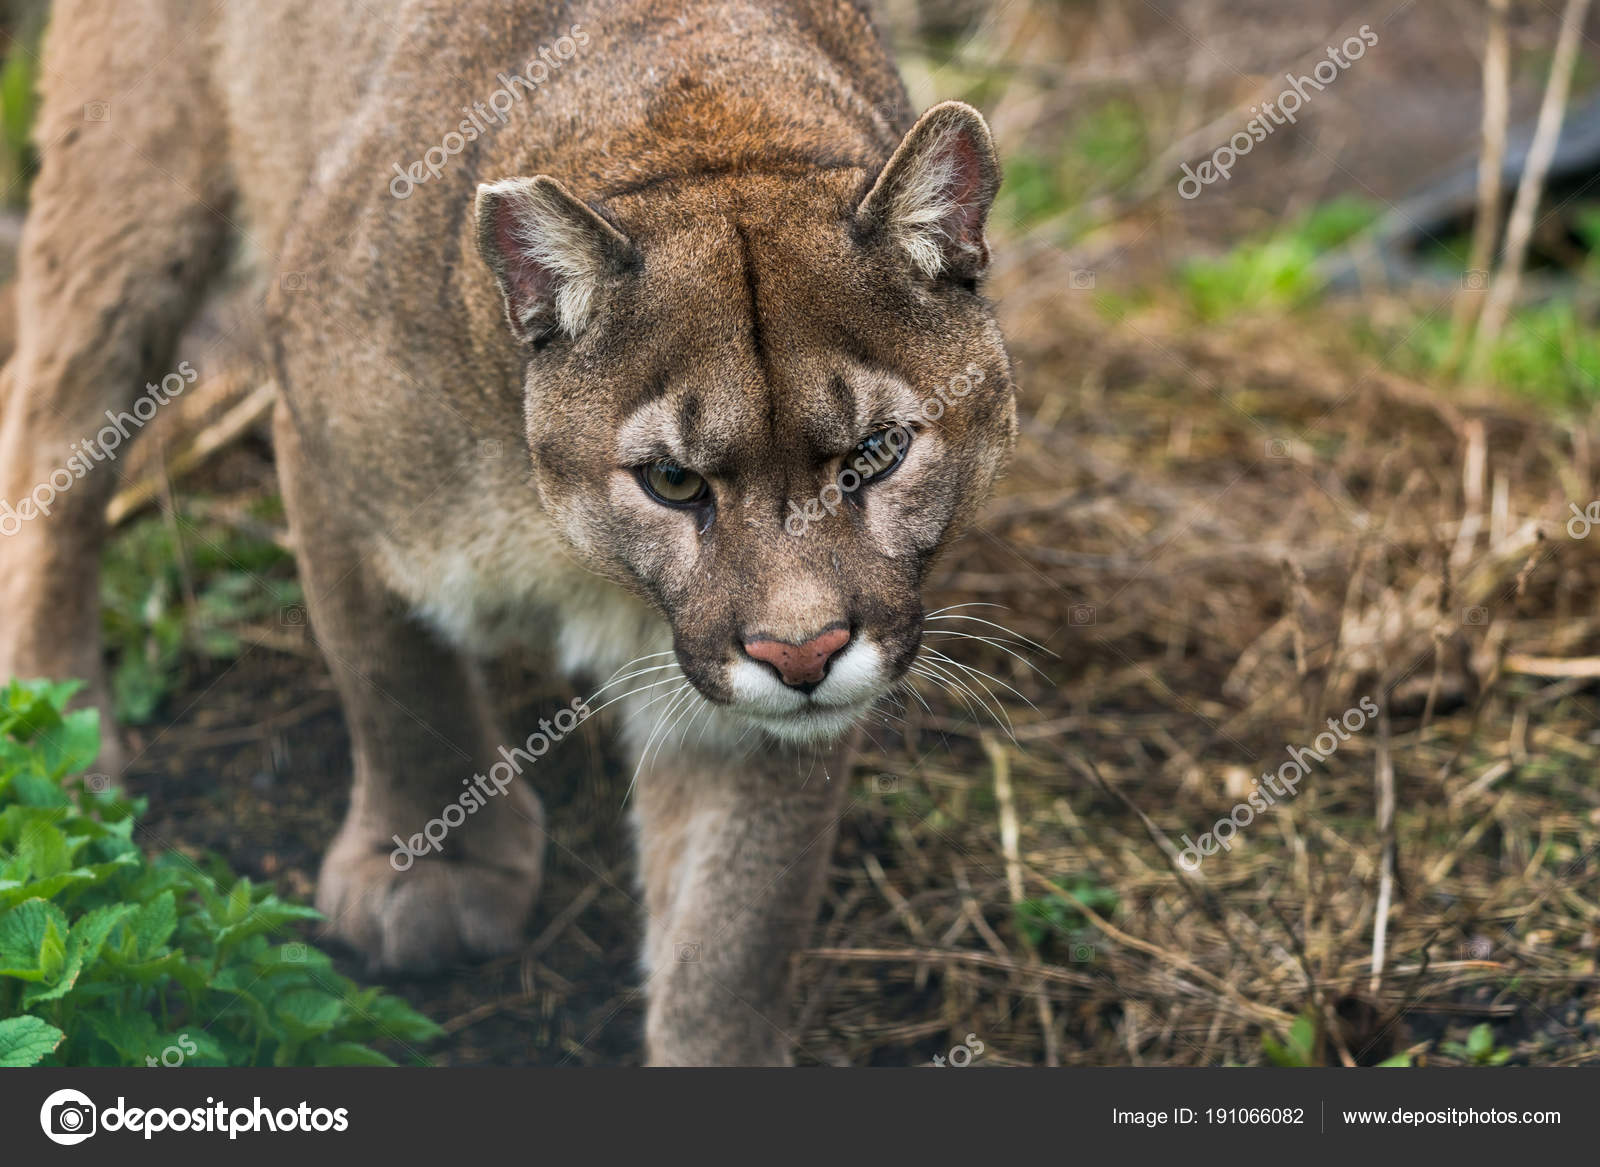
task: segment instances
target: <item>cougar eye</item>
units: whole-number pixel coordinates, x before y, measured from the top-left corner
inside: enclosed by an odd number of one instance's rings
[[[904,425],[894,425],[875,431],[856,445],[846,463],[847,467],[860,475],[863,484],[885,478],[895,470],[903,461],[912,439],[912,431]]]
[[[646,491],[657,501],[669,506],[678,507],[690,506],[708,500],[709,486],[702,476],[669,459],[661,459],[646,465],[640,469],[640,479]]]

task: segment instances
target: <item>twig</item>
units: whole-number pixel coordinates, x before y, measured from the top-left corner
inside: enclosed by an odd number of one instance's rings
[[[1583,26],[1592,0],[1567,0],[1550,73],[1531,144],[1515,200],[1502,255],[1501,269],[1491,284],[1469,365],[1469,377],[1475,380],[1482,374],[1489,353],[1502,331],[1518,289],[1540,195],[1559,139]]]
[[[1387,695],[1385,693],[1379,712],[1379,736],[1375,770],[1377,827],[1381,852],[1379,867],[1379,893],[1375,910],[1372,967],[1369,990],[1375,1001],[1381,989],[1386,952],[1388,917],[1393,894],[1395,866],[1395,782],[1390,749],[1390,730]]]
[[[1489,20],[1483,71],[1484,101],[1481,128],[1482,143],[1478,171],[1477,206],[1467,272],[1486,273],[1491,266],[1499,233],[1502,181],[1509,110],[1509,48],[1508,19],[1510,0],[1488,0]],[[1464,286],[1455,303],[1452,347],[1445,367],[1457,369],[1483,304],[1483,297]]]
[[[277,385],[269,380],[199,433],[190,444],[172,458],[165,468],[165,475],[174,480],[194,469],[241,436],[269,412],[277,396]],[[162,491],[163,475],[158,474],[119,491],[106,507],[106,520],[108,527],[114,528],[155,501]]]
[[[1004,856],[1008,891],[1014,907],[1021,906],[1025,897],[1019,845],[1020,829],[1010,774],[1010,760],[1005,746],[986,733],[981,741],[990,760],[999,811],[1001,843]],[[1036,980],[1033,994],[1038,1012],[1045,1045],[1047,1066],[1055,1067],[1061,1065],[1051,1005],[1041,981]],[[1028,953],[1030,967],[1038,967],[1041,963],[1038,953],[1028,936],[1022,934],[1021,939]]]
[[[1507,673],[1552,678],[1600,679],[1600,657],[1566,658],[1543,657],[1516,653],[1510,653],[1503,659],[1502,670]]]

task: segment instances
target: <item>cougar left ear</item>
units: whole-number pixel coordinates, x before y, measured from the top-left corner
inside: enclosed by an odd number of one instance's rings
[[[988,268],[989,254],[984,232],[987,216],[1000,183],[1000,167],[990,132],[981,114],[967,104],[952,101],[939,104],[927,111],[909,131],[856,211],[857,226],[866,232],[884,231],[907,253],[915,266],[927,277],[977,278]]]
[[[622,269],[633,252],[630,240],[550,176],[511,178],[479,186],[476,198],[477,241],[480,253],[493,272],[504,298],[508,323],[519,340],[532,341],[559,330],[574,338],[588,324],[607,276]]]

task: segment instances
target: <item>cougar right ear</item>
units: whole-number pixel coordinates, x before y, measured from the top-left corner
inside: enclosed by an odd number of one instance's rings
[[[518,339],[528,343],[557,330],[575,338],[591,319],[604,278],[624,266],[632,254],[632,245],[624,235],[554,179],[542,176],[505,179],[479,186],[476,198],[477,241],[480,253],[493,272],[504,298],[508,323]]]
[[[967,278],[982,277],[989,264],[989,251],[985,235],[986,220],[1002,175],[989,128],[979,112],[962,102],[948,101],[929,109],[907,134],[856,211],[856,221],[864,231],[885,230],[923,275],[931,279],[944,274]]]

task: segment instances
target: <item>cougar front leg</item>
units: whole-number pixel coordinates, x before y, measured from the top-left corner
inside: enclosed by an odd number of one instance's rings
[[[786,1065],[792,1062],[789,1003],[793,955],[811,934],[844,800],[848,758],[844,749],[799,752],[757,749],[742,761],[682,754],[655,761],[638,780],[636,819],[648,918],[644,970],[648,1000],[646,1031],[648,1062],[657,1065]]]
[[[313,632],[336,680],[352,740],[354,783],[349,811],[321,869],[316,905],[328,918],[325,928],[365,953],[377,969],[426,972],[459,959],[509,951],[517,945],[539,886],[544,842],[542,807],[523,775],[512,775],[493,747],[508,740],[492,727],[476,669],[406,613],[378,579],[345,507],[328,502],[316,476],[306,469],[286,410],[280,407],[276,429],[280,475],[295,538]],[[498,761],[507,781],[485,782]]]

